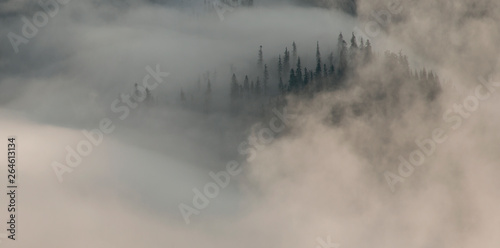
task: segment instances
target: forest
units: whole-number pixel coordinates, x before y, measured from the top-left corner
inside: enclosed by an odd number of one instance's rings
[[[176,95],[173,104],[187,110],[202,112],[208,114],[214,111],[224,111],[234,117],[245,117],[254,120],[268,116],[273,108],[281,108],[287,105],[288,96],[304,100],[310,100],[319,94],[336,92],[341,93],[352,89],[361,88],[364,95],[357,101],[346,104],[339,104],[331,110],[331,124],[340,124],[345,114],[356,117],[365,114],[372,114],[381,109],[387,109],[381,115],[387,115],[408,110],[416,99],[431,103],[440,95],[441,85],[438,75],[431,70],[424,68],[411,68],[408,57],[401,50],[397,53],[390,51],[382,53],[374,52],[370,40],[358,39],[353,32],[348,43],[341,32],[336,42],[336,51],[329,51],[323,56],[319,42],[316,42],[316,51],[315,55],[307,54],[299,54],[298,49],[299,44],[292,42],[290,49],[284,45],[283,54],[265,55],[262,44],[257,51],[254,65],[249,73],[234,73],[225,75],[219,84],[227,94],[227,108],[217,109],[213,106],[213,80],[217,80],[214,72],[208,72],[201,73],[198,80],[190,85],[184,85]],[[138,97],[144,94],[148,105],[154,104],[155,100],[163,96],[153,96],[148,88],[142,93],[136,88],[133,94]],[[316,64],[305,64],[303,58],[311,62],[313,57]],[[269,55],[270,59],[263,59]]]

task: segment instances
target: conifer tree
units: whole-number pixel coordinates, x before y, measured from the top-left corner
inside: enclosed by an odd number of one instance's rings
[[[319,41],[317,42],[316,59],[316,66],[315,75],[317,79],[321,77],[321,56],[319,48]]]
[[[323,85],[325,80],[319,79],[319,80],[317,79],[315,80],[314,81],[314,86],[316,86],[312,89],[316,88],[314,89],[318,92],[319,92],[323,90]],[[312,72],[311,73],[312,75]]]
[[[338,74],[341,78],[343,76],[345,71],[347,68],[347,44],[344,39],[343,41],[342,33],[341,35],[340,33],[338,42],[339,42],[338,46],[339,52],[339,57],[337,69]]]
[[[283,94],[285,93],[285,85],[283,84],[282,77],[280,77],[278,86],[279,90],[280,93]]]
[[[365,63],[367,63],[371,62],[372,56],[372,49],[371,44],[369,39],[368,41],[367,39],[366,44],[364,51],[364,59]]]
[[[337,54],[339,57],[344,46],[344,44],[342,44],[346,41],[344,41],[342,33],[340,33],[338,37],[337,46]]]
[[[302,87],[303,81],[303,76],[302,72],[301,63],[300,57],[298,57],[297,64],[297,68],[295,72],[295,80],[298,87],[298,88]]]
[[[282,76],[283,68],[281,57],[281,55],[279,55],[278,64],[278,76],[280,77]]]
[[[237,100],[239,93],[239,87],[236,76],[233,72],[232,81],[231,79],[230,94],[230,99],[232,104]]]
[[[357,57],[358,46],[356,38],[353,31],[352,35],[350,49],[349,47],[350,57],[351,61],[355,61],[356,55]]]
[[[258,60],[258,67],[261,68],[262,68],[263,62],[263,57],[262,44],[260,47],[258,57],[259,55]]]
[[[248,76],[246,75],[244,80],[243,87],[244,94],[247,98],[250,94],[250,86]]]
[[[291,69],[290,72],[289,81],[289,85],[288,90],[291,92],[295,92],[297,88],[296,82],[295,73],[293,69]]]
[[[304,75],[303,84],[303,88],[306,88],[309,83],[309,73],[307,69],[308,68],[304,68]]]
[[[293,52],[292,50],[293,62],[295,62],[297,58],[297,47],[295,42],[293,42],[292,46]]]
[[[329,64],[331,67],[334,63],[334,57],[333,52],[331,52],[328,57]]]
[[[286,47],[284,55],[284,70],[285,72],[290,70],[290,55],[288,50]]]
[[[354,33],[353,31],[351,40],[351,44],[350,48],[353,49],[358,49],[358,46],[356,38],[354,34]]]
[[[258,76],[256,81],[255,88],[255,94],[256,96],[260,96],[262,91],[262,89],[259,77]]]
[[[406,77],[407,76],[411,76],[410,73],[410,69],[408,59],[406,55],[403,55],[401,51],[399,53],[399,62]]]
[[[263,94],[266,95],[268,94],[268,86],[269,74],[267,66],[267,63],[264,67],[264,71],[263,86]]]

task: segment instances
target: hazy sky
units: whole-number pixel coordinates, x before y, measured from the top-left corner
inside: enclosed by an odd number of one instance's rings
[[[498,107],[500,96],[494,90],[464,117],[458,114],[462,125],[453,126],[442,116],[456,104],[473,104],[481,78],[491,82],[499,81],[500,10],[495,0],[460,0],[451,2],[421,1],[376,1],[360,0],[355,2],[315,1],[312,5],[296,1],[255,1],[255,7],[225,12],[223,21],[213,12],[203,12],[203,1],[173,2],[163,1],[76,1],[60,4],[57,12],[15,51],[8,37],[9,33],[23,35],[23,16],[31,20],[41,9],[30,1],[4,0],[0,5],[0,137],[17,136],[19,180],[18,240],[14,242],[5,239],[5,228],[0,231],[2,247],[130,247],[318,247],[317,239],[329,237],[343,247],[492,247],[499,243],[499,216],[494,209],[498,204],[499,157],[497,150],[500,140]],[[348,118],[342,125],[333,127],[324,123],[333,106],[355,103],[371,85],[363,83],[377,72],[376,66],[359,73],[360,88],[322,94],[306,102],[290,98],[288,109],[297,115],[282,135],[259,151],[255,159],[242,165],[243,172],[231,178],[231,183],[186,225],[178,204],[192,204],[193,188],[200,189],[213,180],[208,173],[224,170],[227,162],[238,156],[238,144],[254,134],[249,130],[244,131],[232,128],[240,121],[218,112],[207,116],[166,105],[177,101],[180,88],[191,91],[205,71],[212,73],[215,105],[225,106],[231,67],[242,82],[244,74],[256,75],[251,69],[256,62],[259,46],[263,45],[264,61],[274,67],[280,54],[295,41],[300,54],[313,55],[319,40],[323,57],[336,48],[338,32],[343,32],[347,41],[355,30],[357,35],[371,38],[375,53],[382,54],[387,49],[408,54],[413,68],[419,69],[424,66],[437,72],[442,82],[443,94],[433,106],[420,100],[395,118],[388,119],[378,114],[394,111],[390,106],[383,110],[375,109],[372,117],[360,119]],[[156,65],[170,75],[152,92],[162,107],[134,109],[124,120],[110,106],[122,94],[131,93],[134,83],[141,81]],[[110,118],[115,129],[60,182],[53,168],[54,160],[64,164],[67,155],[66,146],[75,147],[85,136],[82,131],[98,128],[102,118]],[[414,140],[431,138],[436,127],[446,131],[446,141],[436,145],[435,151],[391,192],[383,172],[398,172],[399,156],[407,158],[418,148]],[[7,211],[1,207],[0,222],[6,223]],[[304,58],[304,64],[312,68],[315,58]],[[0,197],[1,206],[7,205],[6,197]],[[353,6],[357,15],[351,15]]]

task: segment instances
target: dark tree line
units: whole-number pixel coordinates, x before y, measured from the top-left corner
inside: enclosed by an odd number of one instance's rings
[[[258,68],[263,68],[263,86],[257,83],[254,87],[251,83],[249,87],[239,87],[236,75],[232,75],[231,89],[230,94],[232,100],[231,104],[235,103],[237,99],[242,98],[248,99],[250,95],[260,95],[272,97],[277,95],[292,94],[302,95],[300,94],[312,95],[318,92],[330,90],[336,90],[346,86],[345,83],[346,79],[356,73],[357,70],[373,63],[383,63],[382,59],[389,64],[387,73],[394,73],[393,69],[407,77],[400,80],[419,81],[423,90],[428,90],[428,98],[433,100],[439,91],[439,81],[436,75],[432,71],[428,73],[423,69],[419,72],[412,73],[410,69],[407,56],[400,53],[398,55],[391,52],[386,52],[382,58],[375,58],[370,41],[362,39],[358,40],[353,33],[350,41],[350,45],[345,41],[342,33],[338,35],[337,46],[337,51],[333,51],[328,54],[327,63],[323,63],[319,42],[316,45],[316,61],[315,66],[310,69],[302,64],[301,58],[297,53],[297,45],[293,41],[292,50],[292,58],[296,61],[292,68],[290,58],[290,52],[286,46],[283,56],[278,54],[278,60],[276,76],[272,83],[270,81],[268,66],[264,65],[262,45],[260,46],[257,65]],[[277,91],[273,90],[268,87],[277,87]],[[245,81],[248,81],[248,75],[245,75]],[[242,88],[243,92],[237,90]],[[259,76],[256,81],[259,82]]]
[[[292,51],[285,47],[283,54],[278,54],[271,67],[266,61],[264,51],[261,45],[258,50],[257,62],[255,68],[259,73],[239,74],[231,73],[229,84],[229,108],[232,114],[244,114],[261,113],[263,106],[269,109],[278,105],[285,105],[285,95],[292,95],[311,98],[316,94],[324,92],[341,90],[358,85],[374,85],[396,96],[401,89],[412,88],[415,94],[423,97],[429,101],[435,100],[441,90],[438,76],[424,68],[420,70],[411,70],[407,56],[399,52],[398,54],[388,51],[380,55],[374,54],[370,40],[357,39],[353,33],[348,44],[345,40],[341,32],[338,37],[335,51],[328,51],[324,58],[318,41],[316,44],[315,63],[311,65],[304,64],[295,42],[292,43]],[[197,84],[198,92],[204,91],[203,94],[191,94],[189,99],[183,89],[180,93],[180,100],[185,106],[189,102],[197,102],[202,105],[204,111],[209,112],[211,108],[211,98],[212,90],[208,74],[204,81],[206,90],[201,90],[200,79]],[[376,67],[376,73],[372,73],[369,77],[359,75],[365,68]],[[202,97],[201,101],[196,99]]]

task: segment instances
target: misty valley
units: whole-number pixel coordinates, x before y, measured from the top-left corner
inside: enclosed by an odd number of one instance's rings
[[[0,173],[0,247],[197,247],[378,248],[445,248],[498,247],[500,215],[495,213],[499,203],[500,119],[500,59],[500,3],[491,0],[421,1],[347,0],[0,0],[0,136],[3,140]]]

